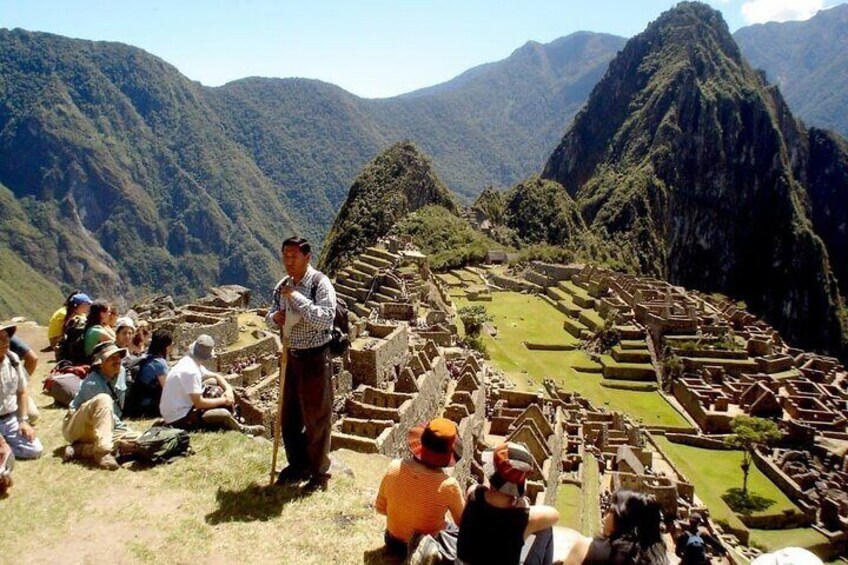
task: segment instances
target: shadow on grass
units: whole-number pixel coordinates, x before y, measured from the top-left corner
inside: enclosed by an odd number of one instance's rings
[[[218,489],[216,496],[218,508],[206,516],[206,522],[212,525],[230,522],[266,521],[280,515],[284,506],[290,502],[309,495],[310,491],[294,486],[268,486],[254,483],[241,490],[230,490]]]
[[[401,565],[404,561],[403,559],[391,553],[386,546],[384,546],[379,548],[365,551],[363,555],[363,565]]]
[[[758,512],[766,510],[777,502],[776,501],[750,492],[744,494],[740,488],[730,488],[721,497],[734,512],[745,515],[749,515],[754,512]]]

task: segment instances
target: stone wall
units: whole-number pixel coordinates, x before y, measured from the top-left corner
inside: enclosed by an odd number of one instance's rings
[[[405,365],[409,356],[408,345],[408,329],[404,326],[397,326],[384,338],[359,338],[350,346],[346,363],[346,369],[350,371],[353,376],[354,387],[363,384],[373,386],[380,386],[395,374],[396,367],[401,367]]]
[[[538,261],[533,261],[531,264],[534,270],[558,281],[571,280],[572,276],[579,274],[583,267],[584,266],[575,264],[567,265],[546,263]]]
[[[279,351],[279,346],[277,338],[271,334],[266,336],[253,343],[240,348],[222,352],[217,355],[217,371],[221,373],[229,373],[232,365],[238,361],[247,357],[254,356],[258,359],[266,355],[277,355]]]

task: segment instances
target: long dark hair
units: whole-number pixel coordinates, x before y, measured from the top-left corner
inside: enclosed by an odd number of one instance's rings
[[[654,496],[628,490],[618,490],[613,495],[610,510],[613,515],[613,530],[609,538],[615,552],[628,557],[626,562],[638,565],[664,565],[668,563],[666,548],[661,536],[662,509]]]
[[[150,357],[165,357],[167,348],[169,346],[173,343],[173,337],[170,331],[159,329],[152,334],[151,341],[146,354]]]
[[[87,317],[85,325],[86,329],[93,326],[102,324],[101,319],[102,314],[109,311],[111,308],[111,304],[104,300],[97,299],[93,303]]]

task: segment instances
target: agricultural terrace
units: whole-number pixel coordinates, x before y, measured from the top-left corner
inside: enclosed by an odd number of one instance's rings
[[[721,498],[729,489],[741,487],[742,475],[740,468],[742,456],[740,451],[705,449],[674,443],[661,436],[655,436],[655,441],[681,472],[694,484],[696,495],[706,504],[714,518],[735,528],[745,528],[741,521]],[[824,536],[812,528],[808,527],[776,530],[750,529],[752,544],[770,551],[789,546],[794,546],[810,548],[828,542]],[[792,501],[753,464],[748,482],[750,494],[774,501],[766,510],[751,513],[753,516],[764,515],[777,515],[801,511]]]
[[[611,410],[624,412],[648,426],[688,427],[688,422],[657,391],[629,390],[609,387],[600,372],[601,366],[590,359],[589,355],[580,348],[580,341],[563,329],[564,314],[537,296],[513,292],[491,292],[491,301],[473,302],[484,305],[492,319],[491,325],[497,330],[494,336],[484,331],[484,343],[493,364],[507,375],[519,389],[530,390],[539,388],[545,378],[554,379],[567,390],[576,391],[597,406],[605,406]],[[524,342],[566,346],[573,350],[533,350],[526,348]],[[463,294],[452,289],[456,307],[472,304]]]

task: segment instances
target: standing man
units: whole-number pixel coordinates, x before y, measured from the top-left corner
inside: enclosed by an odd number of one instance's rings
[[[0,326],[0,433],[4,438],[14,456],[19,459],[36,459],[42,455],[43,447],[30,424],[29,409],[29,399],[27,385],[27,373],[20,358],[10,350],[10,344],[17,328],[13,325]]]
[[[291,237],[282,243],[282,261],[288,276],[283,278],[275,287],[272,306],[266,319],[270,327],[280,328],[289,341],[281,415],[282,437],[288,464],[279,474],[277,484],[293,484],[308,479],[307,489],[323,488],[329,476],[330,461],[329,456],[331,416],[333,402],[331,353],[329,348],[336,307],[336,293],[328,277],[310,266],[311,245],[305,238]]]

